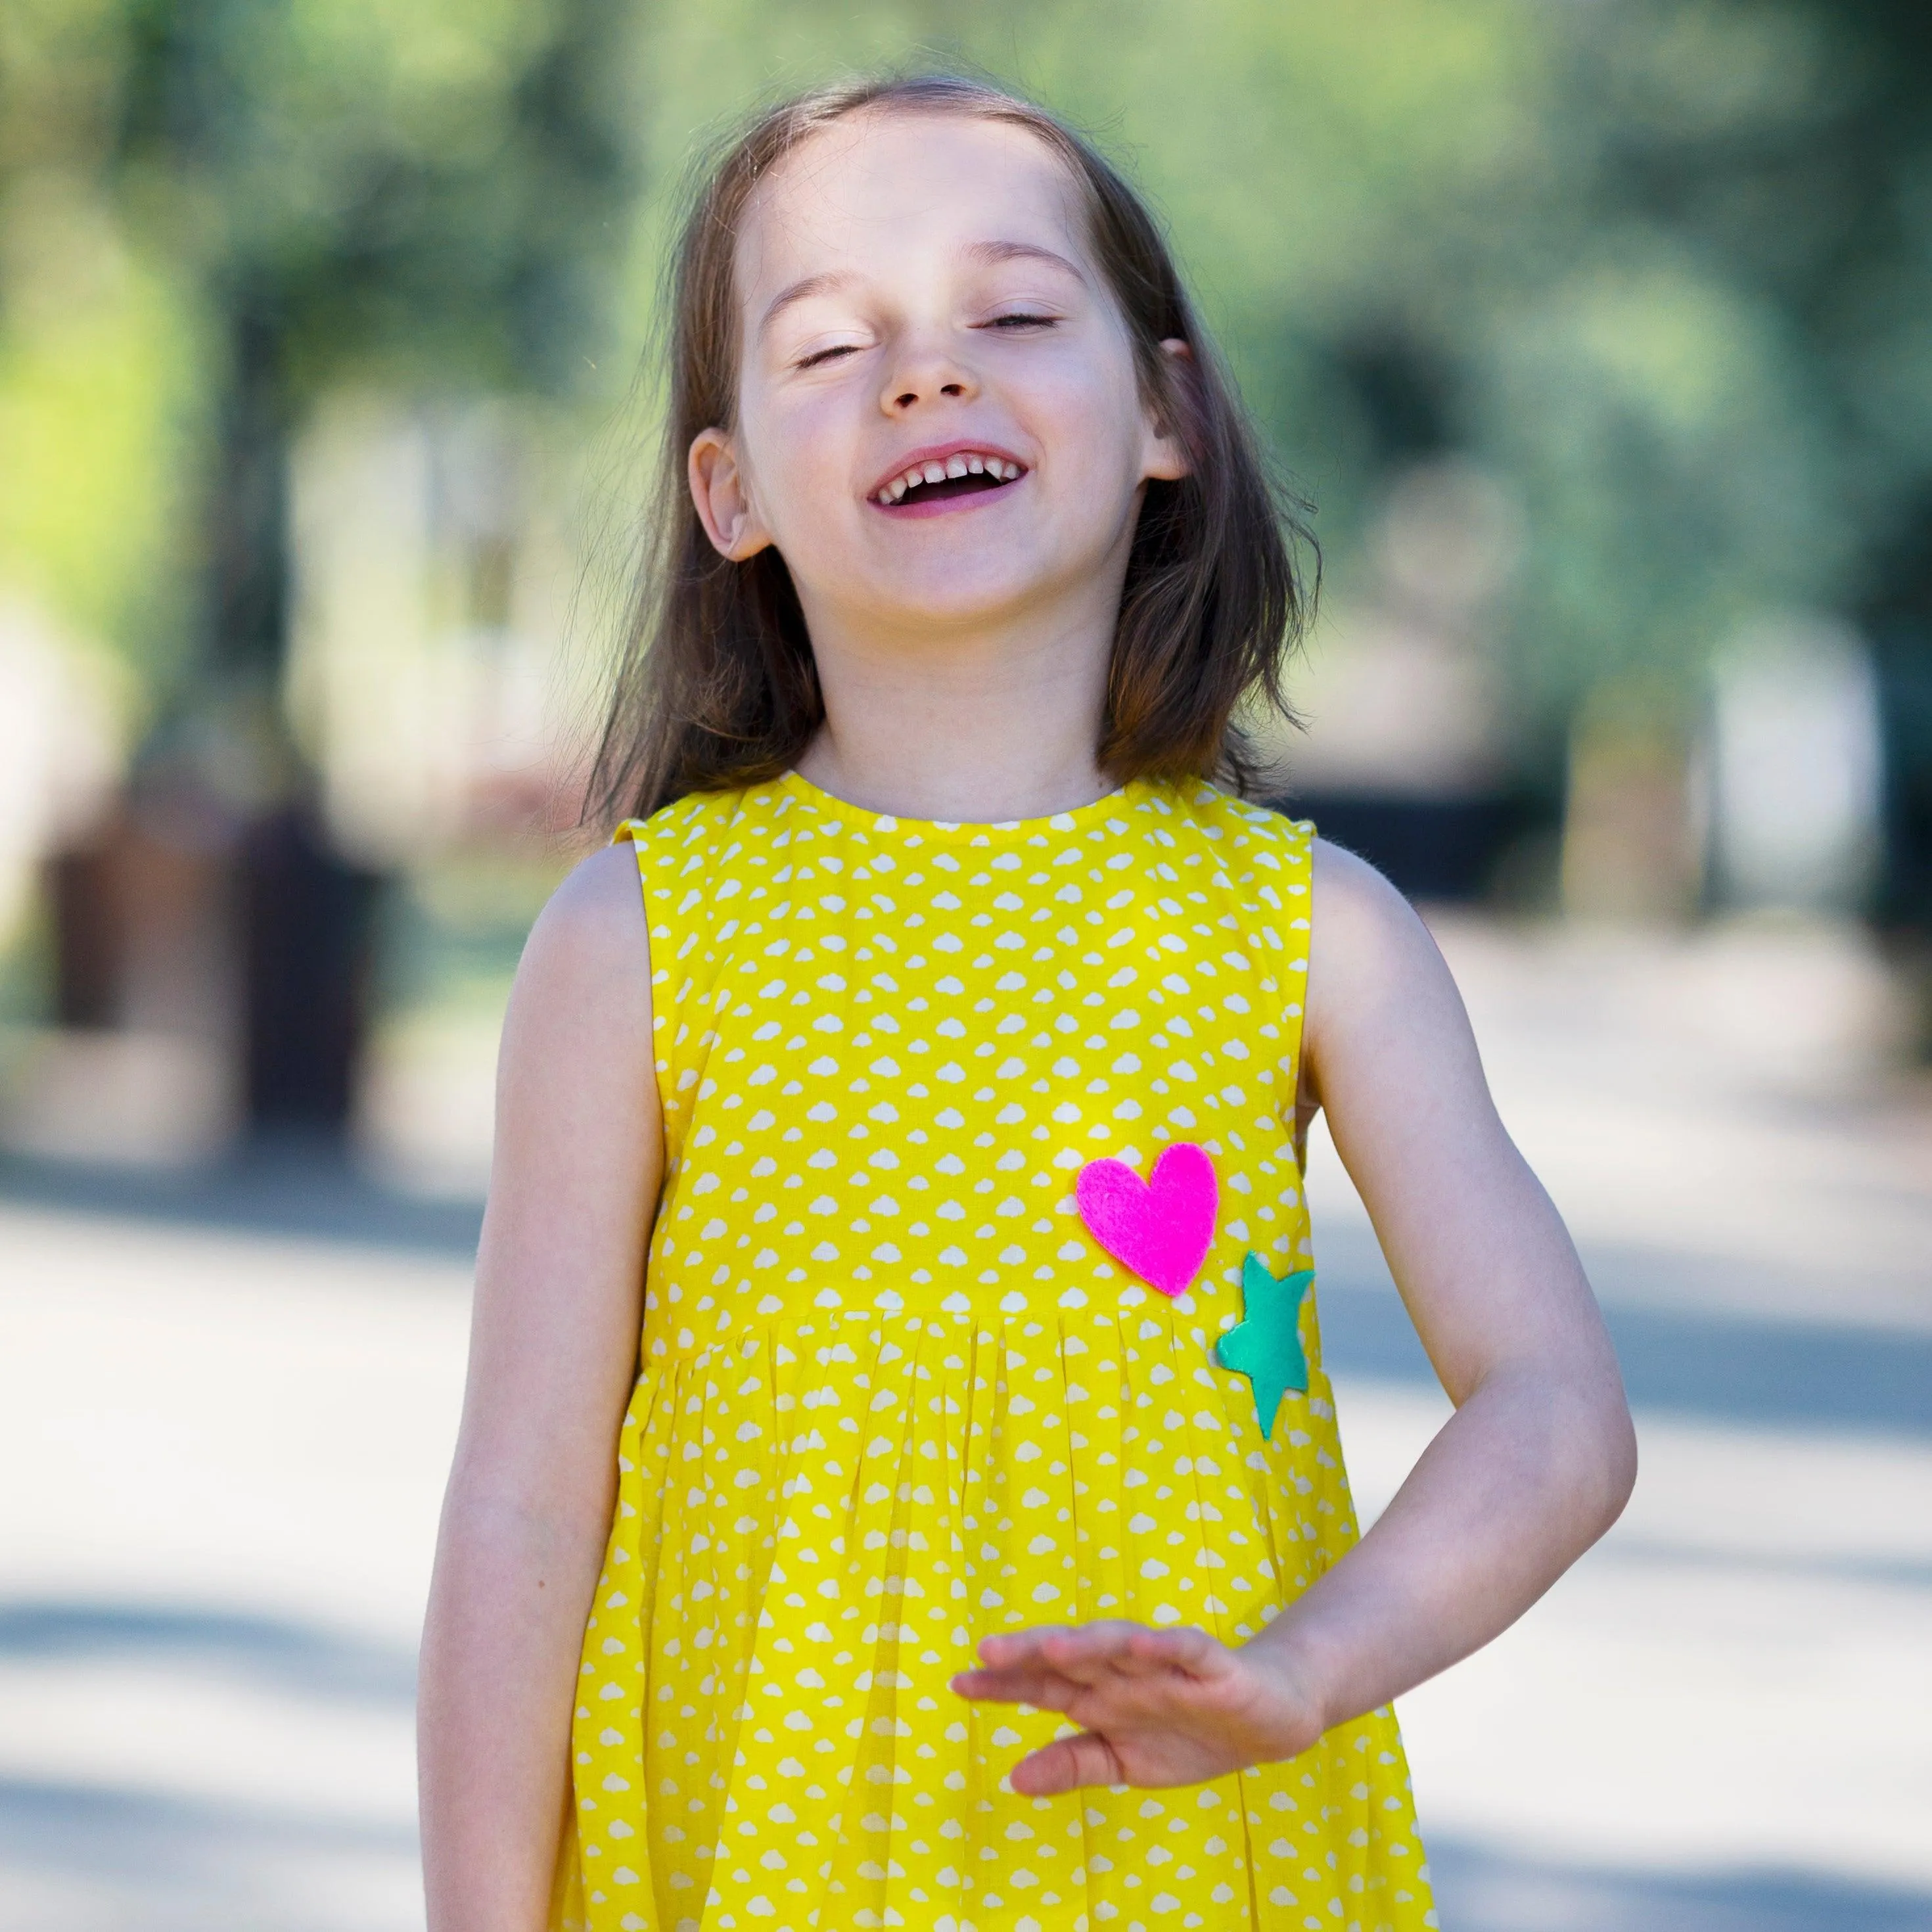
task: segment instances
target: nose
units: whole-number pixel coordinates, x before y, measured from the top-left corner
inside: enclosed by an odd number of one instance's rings
[[[905,341],[887,371],[879,397],[883,412],[892,418],[902,418],[922,404],[943,398],[953,400],[968,400],[978,394],[978,385],[970,369],[942,343],[928,339]]]

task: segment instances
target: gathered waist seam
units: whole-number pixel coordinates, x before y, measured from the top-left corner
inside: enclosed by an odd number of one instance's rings
[[[768,1341],[848,1342],[857,1338],[887,1340],[935,1334],[984,1341],[1110,1329],[1126,1334],[1130,1340],[1180,1336],[1208,1345],[1238,1318],[1233,1311],[1189,1311],[1150,1301],[1113,1308],[1012,1311],[824,1310],[767,1316],[701,1342],[670,1343],[653,1350],[646,1338],[639,1353],[640,1372],[680,1362],[696,1362],[722,1354],[738,1354]]]

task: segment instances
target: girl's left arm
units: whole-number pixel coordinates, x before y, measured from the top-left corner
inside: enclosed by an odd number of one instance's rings
[[[955,1680],[962,1694],[1060,1710],[1086,1728],[1022,1760],[1014,1786],[1034,1794],[1099,1784],[1182,1784],[1300,1752],[1330,1727],[1374,1708],[1478,1648],[1514,1622],[1616,1520],[1635,1481],[1635,1438],[1612,1345],[1574,1249],[1553,1205],[1505,1132],[1491,1100],[1466,1012],[1448,970],[1420,919],[1378,872],[1346,853],[1318,842],[1304,1042],[1304,1087],[1327,1114],[1336,1147],[1364,1199],[1412,1319],[1455,1411],[1372,1529],[1346,1557],[1244,1646],[1227,1647],[1204,1630],[1111,1622],[999,1634],[982,1642],[982,1666]]]
[[[1304,1056],[1308,1084],[1365,1204],[1418,1334],[1456,1410],[1356,1550],[1246,1647],[1309,1687],[1322,1729],[1378,1706],[1488,1642],[1528,1609],[1618,1518],[1636,1479],[1636,1440],[1612,1346],[1575,1249],[1554,1206],[1504,1128],[1490,1094],[1466,1011],[1448,970],[1421,920],[1378,872],[1346,853],[1318,842]]]

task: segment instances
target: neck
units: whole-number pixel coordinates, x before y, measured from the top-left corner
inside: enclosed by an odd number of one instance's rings
[[[801,776],[860,808],[908,818],[975,824],[1041,817],[1088,805],[1114,788],[1095,761],[1118,604],[1118,586],[1111,597],[1082,598],[1076,608],[953,632],[938,626],[911,635],[899,628],[843,620],[843,614],[806,613],[825,705],[825,723],[796,765]]]

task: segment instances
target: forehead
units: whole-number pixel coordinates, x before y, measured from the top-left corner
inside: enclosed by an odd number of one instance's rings
[[[814,134],[787,156],[749,200],[735,248],[740,298],[755,311],[763,297],[804,275],[873,273],[933,259],[967,245],[990,242],[1031,243],[1088,266],[1089,253],[1082,196],[1062,158],[1029,128],[1010,122],[945,112],[884,110],[856,113]]]

